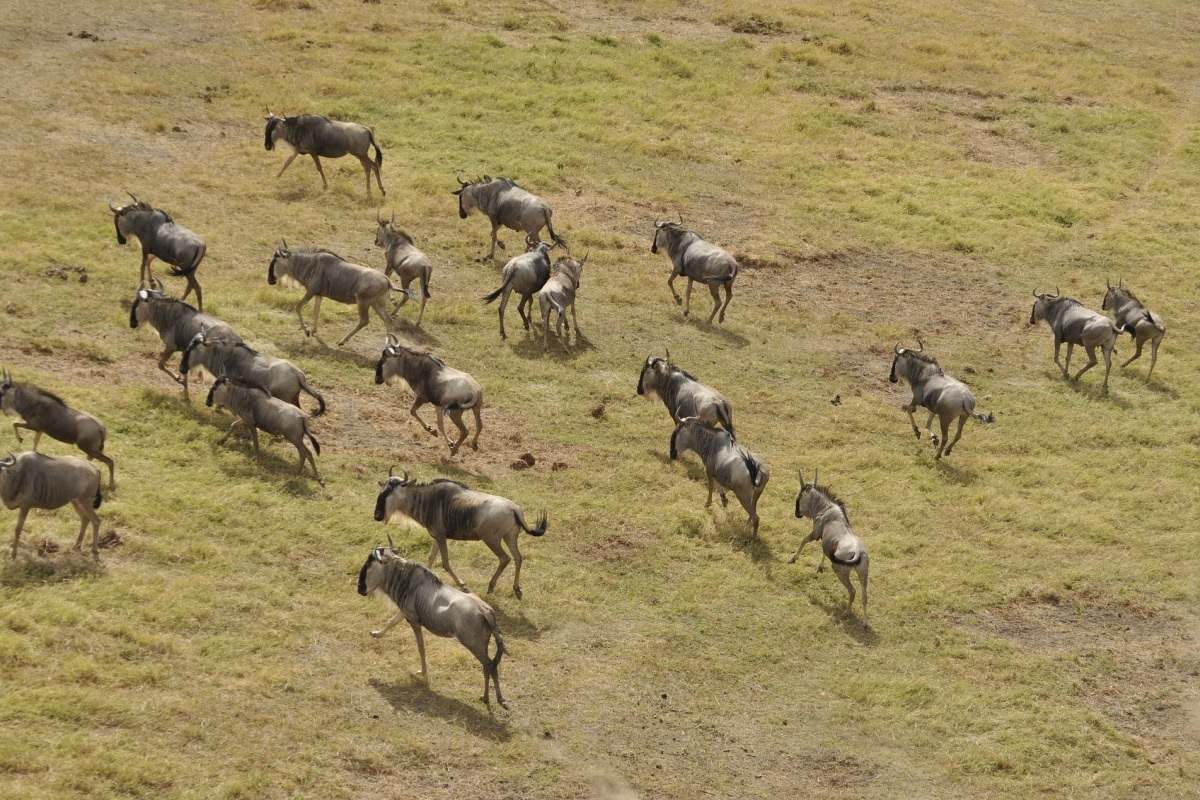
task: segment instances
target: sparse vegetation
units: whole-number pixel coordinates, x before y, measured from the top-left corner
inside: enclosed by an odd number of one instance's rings
[[[21,561],[0,563],[0,796],[37,800],[90,797],[695,798],[1048,798],[1143,800],[1189,796],[1200,781],[1200,590],[1196,552],[1197,276],[1200,138],[1195,122],[1200,7],[1177,0],[1099,8],[1094,2],[968,4],[903,0],[876,9],[836,2],[556,2],[566,27],[529,2],[368,4],[361,2],[160,4],[130,25],[126,3],[78,4],[49,38],[44,5],[9,3],[0,31],[9,123],[0,128],[1,364],[104,420],[121,487],[103,505],[101,566],[67,552],[77,530],[72,513],[31,517]],[[387,205],[436,263],[421,341],[480,379],[487,397],[481,451],[455,457],[409,419],[407,391],[373,385],[378,323],[341,351],[302,337],[292,310],[300,291],[264,282],[273,245],[321,245],[381,267],[358,163],[326,163],[329,190],[300,162],[276,180],[281,156],[263,151],[262,109],[315,112],[370,123],[383,146]],[[508,712],[483,709],[477,663],[454,643],[426,637],[433,685],[417,684],[412,634],[370,638],[387,610],[355,594],[357,567],[389,531],[406,554],[424,559],[430,539],[422,530],[372,521],[377,482],[395,462],[422,478],[448,476],[550,513],[547,536],[524,544],[523,602],[503,588],[491,597],[510,651],[502,664]],[[128,187],[206,237],[205,305],[263,351],[296,361],[331,406],[313,425],[327,488],[297,477],[284,447],[213,446],[229,424],[154,369],[159,340],[127,326],[139,255],[116,244],[105,202]],[[497,340],[495,311],[477,300],[497,283],[485,224],[455,215],[455,170],[513,174],[555,206],[555,226],[576,250],[592,249],[578,304],[586,346],[544,357],[538,338]],[[633,394],[640,360],[669,346],[674,358],[732,399],[739,436],[772,467],[758,541],[747,539],[741,510],[705,510],[699,462],[666,458],[670,430],[661,408]],[[1152,382],[1142,361],[1114,373],[1108,399],[1090,374],[1075,386],[1057,378],[1049,333],[1027,327],[1031,289],[1055,287],[1098,308],[1106,277],[1123,277],[1170,326]],[[806,527],[792,517],[796,469],[820,466],[872,552],[871,633],[843,615],[845,591],[811,559],[785,564]],[[887,372],[894,343],[919,337],[997,419],[971,430],[942,466],[914,440]],[[666,261],[648,253],[652,220],[676,216],[746,259],[723,329],[683,321],[666,288]],[[496,564],[487,548],[451,543],[454,571],[481,590]],[[768,36],[733,32],[720,15],[786,21]],[[325,304],[322,328],[348,331],[355,312]],[[0,546],[10,541],[14,513],[2,510]],[[0,419],[0,454],[19,447]]]

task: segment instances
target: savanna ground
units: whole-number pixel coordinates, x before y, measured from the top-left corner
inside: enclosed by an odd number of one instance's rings
[[[1200,9],[1187,2],[674,2],[384,2],[6,3],[1,11],[0,362],[106,421],[120,485],[100,511],[115,539],[96,568],[64,551],[76,528],[70,511],[33,515],[20,559],[0,572],[0,795],[8,797],[492,797],[1153,798],[1195,796],[1200,779],[1197,584],[1197,207],[1200,202]],[[291,309],[299,291],[265,285],[268,256],[280,236],[380,266],[358,164],[326,161],[330,191],[302,159],[276,180],[284,155],[261,147],[265,106],[370,122],[385,149],[386,205],[437,263],[424,330],[404,332],[480,378],[487,392],[483,449],[452,460],[407,417],[407,391],[371,382],[382,334],[378,321],[341,351],[303,337]],[[356,569],[387,531],[370,518],[379,478],[397,461],[420,477],[452,476],[551,515],[545,539],[525,539],[524,602],[504,579],[493,597],[510,650],[501,668],[511,712],[483,708],[476,664],[454,642],[430,640],[431,688],[416,683],[412,634],[368,637],[387,611],[354,593]],[[256,464],[246,443],[213,446],[226,423],[154,370],[157,337],[126,324],[139,256],[116,245],[105,203],[127,186],[207,237],[210,255],[200,270],[208,306],[263,350],[295,360],[332,403],[315,427],[328,487],[293,477],[290,447],[274,443]],[[511,175],[550,200],[575,253],[591,250],[579,306],[586,341],[569,356],[519,332],[501,344],[494,311],[477,300],[498,281],[481,218],[459,221],[450,192],[457,171]],[[733,398],[740,437],[772,465],[760,541],[748,541],[742,513],[703,510],[703,474],[693,456],[670,464],[665,409],[633,394],[640,361],[669,346],[674,359]],[[1148,357],[1115,375],[1105,397],[1096,370],[1075,386],[1057,377],[1048,330],[1027,328],[1031,289],[1058,287],[1098,308],[1106,278],[1122,276],[1169,324],[1157,372],[1147,383]],[[791,517],[797,467],[820,466],[872,551],[872,632],[844,616],[844,592],[811,551],[796,566],[785,563],[807,525]],[[948,462],[914,442],[899,406],[909,395],[886,381],[892,344],[920,337],[998,419],[971,427]],[[667,260],[648,253],[652,220],[678,213],[744,261],[725,327],[684,320],[666,290]],[[481,590],[495,562],[481,544],[451,544],[457,573]],[[326,303],[322,331],[331,343],[353,324],[352,310]],[[399,523],[388,528],[405,554],[425,556],[426,533]],[[509,465],[528,451],[537,464],[519,472]]]

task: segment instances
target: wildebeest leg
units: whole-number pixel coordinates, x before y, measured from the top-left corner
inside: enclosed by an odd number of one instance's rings
[[[307,336],[312,336],[316,331],[310,331],[302,316],[302,309],[316,294],[311,290],[307,290],[305,294],[297,304],[295,308],[302,329]],[[319,312],[319,298],[317,304]]]
[[[682,305],[682,300],[681,298],[674,288],[673,283],[676,277],[678,277],[679,273],[673,271],[668,280],[668,286],[677,305]]]
[[[30,426],[22,422],[14,422],[12,425],[13,431],[18,443],[22,443],[23,441],[22,437],[19,431],[20,428],[25,428],[29,430],[33,430]]]
[[[493,221],[492,223],[491,236],[491,247],[488,255],[485,259],[490,260],[494,259],[494,255],[497,244],[503,249],[504,247],[503,243],[498,243],[497,238],[498,224]]]
[[[390,618],[386,622],[382,628],[370,631],[370,635],[375,638],[380,638],[389,631],[404,618],[403,611],[397,610],[395,614]]]
[[[690,310],[690,298],[694,282],[692,278],[689,277],[685,294],[684,309],[684,316],[688,317]]]
[[[932,422],[935,415],[933,411],[929,411],[926,423],[926,432],[930,439],[932,444],[937,445],[938,443],[938,438],[931,430]]]
[[[88,455],[89,460],[94,458],[107,466],[110,477],[108,488],[115,491],[114,460],[99,452],[90,452]],[[35,448],[36,451],[36,443]]]
[[[447,543],[445,538],[438,538],[436,542],[438,548],[440,552],[443,567],[446,571],[456,583],[460,589],[466,591],[467,587],[452,570],[449,564]]]
[[[848,592],[849,597],[848,602],[848,614],[852,614],[852,607],[856,592],[850,580],[849,571],[849,567],[842,565],[834,564],[833,569],[839,580],[845,587]]]
[[[459,430],[460,434],[458,440],[451,445],[451,454],[454,455],[465,441],[468,435],[468,431],[462,420],[463,410],[451,410],[448,412],[452,421]]]
[[[1135,343],[1136,347],[1135,353],[1125,362],[1121,366],[1122,368],[1126,367],[1141,356],[1145,339],[1137,339]]]
[[[1151,344],[1152,350],[1152,359],[1150,369],[1147,375],[1147,381],[1151,378],[1157,359],[1157,353],[1161,340],[1161,336],[1160,336],[1152,340]]]
[[[194,290],[196,294],[198,311],[203,311],[202,292],[200,286],[193,273],[189,273],[186,277],[187,283],[187,287],[180,301],[186,300],[190,293]]]
[[[957,429],[953,440],[946,446],[945,455],[949,456],[954,446],[957,444],[961,437],[965,423],[967,420],[969,415],[963,414],[959,416]]]
[[[712,476],[706,474],[707,486],[707,498],[705,504],[706,509],[712,505],[712,499],[714,484]]]
[[[947,445],[949,429],[950,424],[953,418],[948,416],[939,415],[939,422],[941,430],[940,442],[935,459],[940,459]]]
[[[1063,341],[1056,336],[1054,339],[1054,361],[1056,365],[1060,367],[1060,369],[1065,371],[1060,360],[1060,353],[1062,342]]]
[[[143,249],[140,270],[140,279],[146,281],[152,281],[152,272],[150,267],[150,263],[153,257]]]
[[[518,543],[519,534],[515,532],[506,541],[513,556],[515,572],[513,587],[514,594],[519,600],[523,598],[523,594],[520,585],[520,577],[523,560]]]
[[[19,540],[29,509],[28,507],[22,506],[19,511],[17,519],[11,551],[11,557],[15,560],[17,556]]]
[[[1095,351],[1095,346],[1085,346],[1089,361],[1080,371],[1074,375],[1074,380],[1078,381],[1081,376],[1096,365],[1098,362]]]
[[[432,569],[438,551],[438,547],[436,539],[432,542],[427,562],[427,568]]]
[[[549,332],[549,319],[551,312],[551,307],[547,303],[542,311],[543,335],[543,348],[544,352],[548,352]],[[556,327],[556,334],[561,336],[561,314]]]
[[[709,318],[708,319],[708,324],[711,324],[716,315],[720,309],[721,303],[718,284],[707,284],[714,302],[714,306]]]
[[[417,643],[421,665],[420,670],[417,674],[428,684],[428,677],[425,652],[422,629],[419,623],[410,623]]]
[[[339,347],[344,346],[348,340],[365,327],[369,322],[369,318],[370,306],[360,302],[358,305],[359,317],[359,321],[355,328],[348,333],[338,344]]]
[[[718,318],[718,322],[723,323],[725,319],[726,311],[732,297],[732,281],[724,282],[725,300]]]
[[[902,406],[902,410],[906,412],[910,419],[910,423],[913,431],[919,442],[921,435],[914,416],[916,405],[910,404]]]
[[[560,342],[564,350],[569,350],[569,340],[570,326],[567,322],[565,312],[557,312],[556,332],[556,336]],[[567,335],[564,339],[563,330],[565,324]]]
[[[372,307],[383,322],[386,330],[391,331],[395,326],[395,321],[386,307],[386,301],[381,299],[373,303]]]
[[[290,165],[299,154],[297,151],[293,151],[291,155],[286,159],[284,165],[277,174],[277,178],[282,176],[284,172]]]
[[[367,195],[370,203],[372,199],[371,178],[374,165],[369,158],[363,157],[359,159],[364,171]]]
[[[531,308],[528,314],[525,309],[527,305],[531,305],[532,295],[524,295],[518,306],[518,311],[522,318],[524,329],[528,332],[531,328]]]
[[[327,181],[321,164],[319,158],[316,154],[310,154],[313,160],[317,170],[322,179],[323,185],[323,190],[327,190]],[[369,183],[368,188],[369,190]]]
[[[481,403],[477,401],[473,409],[476,427],[474,437],[471,445],[473,450],[478,450],[478,441],[480,433],[482,429],[481,410]]]
[[[494,592],[498,579],[511,560],[508,555],[504,550],[500,539],[486,539],[485,543],[497,557],[499,562],[498,566],[489,582],[487,592],[490,594]]]
[[[863,614],[864,618],[863,622],[865,627],[869,627],[867,607],[868,595],[869,565],[869,560],[866,553],[863,553],[858,564],[856,566],[856,570],[859,580],[862,592]]]
[[[32,449],[35,452],[37,452],[37,448],[39,444],[42,433],[41,431],[34,431],[34,439]]]
[[[186,386],[185,378],[174,373],[166,366],[166,362],[175,351],[171,348],[167,348],[161,353],[157,363],[158,369],[166,373],[177,383]]]
[[[1111,372],[1112,358],[1115,343],[1115,339],[1103,347],[1102,351],[1106,366],[1103,390],[1107,394],[1109,386],[1109,377]]]
[[[1072,356],[1074,344],[1068,341],[1067,346],[1067,351],[1065,361],[1065,365],[1063,365],[1063,373],[1064,377],[1069,378],[1070,375],[1069,370],[1069,366]]]
[[[457,448],[445,431],[444,423],[445,415],[445,411],[443,407],[439,406],[435,406],[437,428],[441,438],[444,439],[450,449],[452,457],[456,452]]]
[[[507,338],[504,325],[505,310],[510,296],[510,289],[505,287],[498,310],[500,330],[500,334],[503,341]]]
[[[418,409],[428,402],[423,397],[419,397],[414,400],[414,404],[410,409],[410,415],[417,420],[424,430],[428,433],[436,435],[435,429],[431,426],[425,423],[418,413]]]
[[[740,503],[749,515],[752,536],[757,538],[759,525],[759,519],[756,509],[757,498],[753,492],[753,488],[748,492],[743,490],[736,492],[736,496]]]
[[[85,513],[83,504],[77,499],[71,501],[81,521],[81,527],[78,534],[77,539],[72,549],[77,551],[81,549],[82,543],[90,520],[87,514]]]
[[[257,427],[251,423],[247,423],[245,426],[249,432],[251,438],[256,459],[261,456],[259,436]]]
[[[570,307],[572,320],[572,325],[574,326],[576,338],[576,342],[577,344],[580,331],[578,324],[575,303],[573,299]]]
[[[226,432],[217,442],[218,445],[223,445],[234,431],[234,430],[240,426],[244,426],[244,421],[240,418],[234,420]]]

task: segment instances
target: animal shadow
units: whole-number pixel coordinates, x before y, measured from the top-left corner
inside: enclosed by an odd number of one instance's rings
[[[474,735],[498,742],[509,741],[511,734],[506,724],[496,719],[489,707],[482,706],[482,702],[468,703],[438,694],[415,678],[407,683],[390,683],[374,678],[368,682],[396,712],[421,712],[434,714],[449,722],[459,725]]]
[[[725,517],[714,522],[715,529],[720,537],[729,543],[733,550],[745,553],[753,562],[765,564],[769,567],[775,558],[772,548],[762,537],[762,527],[760,522],[760,533],[758,537],[751,535],[749,519],[739,504],[731,500],[729,507],[725,509]]]
[[[398,323],[397,329],[393,331],[403,340],[406,339],[416,346],[433,348],[441,345],[441,340],[421,327],[417,327],[414,323],[399,318],[403,310],[393,310],[393,316]]]
[[[861,644],[871,647],[876,646],[881,641],[877,632],[872,628],[864,626],[861,616],[861,591],[855,596],[855,611],[848,611],[843,595],[839,600],[832,602],[824,596],[810,596],[810,603],[824,610],[832,621],[837,623],[846,634]],[[817,576],[813,577],[826,577],[823,575]]]
[[[331,346],[321,339],[314,337],[307,337],[297,340],[289,340],[278,347],[290,357],[310,357],[316,355],[362,368],[367,368],[374,370],[378,357],[367,356],[344,347]],[[314,353],[312,347],[306,346],[309,339],[315,340],[319,344],[318,352]]]
[[[1068,380],[1061,378],[1061,372],[1059,379],[1064,381],[1073,392],[1094,401],[1109,403],[1123,410],[1131,408],[1132,404],[1128,400],[1121,396],[1113,393],[1110,379],[1110,388],[1108,392],[1104,391],[1102,382],[1087,382],[1086,378],[1079,380]]]
[[[940,474],[950,482],[962,486],[967,486],[976,482],[977,478],[976,473],[970,470],[961,468],[954,464],[947,462],[947,458],[944,454],[942,460],[934,460],[935,467]]]
[[[1180,396],[1179,392],[1172,386],[1154,378],[1150,378],[1149,380],[1143,379],[1144,385],[1150,390],[1163,395],[1171,399],[1178,399]]]
[[[711,324],[706,322],[707,314],[703,314],[703,320],[691,315],[683,319],[685,323],[705,333],[714,333],[736,348],[746,348],[750,343],[749,339],[715,322]]]
[[[4,553],[5,562],[0,571],[0,586],[12,588],[22,588],[54,583],[60,583],[82,578],[99,577],[105,574],[106,569],[102,562],[94,561],[90,555],[90,531],[84,542],[85,552],[68,551],[54,558],[49,558],[39,555],[33,555],[15,560],[7,560],[7,552]],[[2,549],[7,550],[8,542]]]
[[[538,640],[544,632],[543,628],[536,625],[528,620],[523,611],[513,614],[507,613],[494,602],[490,602],[496,613],[502,636],[529,641]],[[514,596],[513,601],[518,602]]]

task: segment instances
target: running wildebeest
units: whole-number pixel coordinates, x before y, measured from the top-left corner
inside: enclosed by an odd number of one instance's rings
[[[526,306],[532,307],[532,296],[540,290],[549,280],[551,268],[548,252],[553,246],[541,241],[530,251],[512,258],[503,268],[501,287],[482,298],[486,305],[502,296],[498,311],[499,316],[501,339],[507,339],[504,324],[505,311],[511,292],[516,291],[522,298],[518,305],[518,312],[521,317],[526,331],[530,330],[531,320],[531,313],[526,313]]]
[[[17,415],[21,419],[12,426],[18,442],[22,441],[19,429],[24,428],[34,432],[33,451],[37,451],[38,444],[43,433],[59,441],[76,446],[87,455],[88,460],[95,459],[106,465],[110,475],[109,490],[115,489],[114,461],[104,454],[107,433],[104,425],[93,416],[69,407],[60,397],[31,384],[14,382],[10,373],[6,369],[0,378],[0,410],[6,415]]]
[[[118,207],[108,204],[113,215],[117,241],[121,245],[126,245],[128,235],[138,239],[141,249],[140,284],[152,281],[151,261],[156,257],[171,266],[170,275],[187,279],[187,287],[181,299],[185,300],[192,291],[196,293],[198,309],[203,310],[202,291],[195,274],[206,253],[206,245],[197,234],[175,222],[167,212],[152,207],[129,192],[134,202],[126,206]]]
[[[358,123],[335,121],[319,115],[308,114],[286,117],[276,115],[267,110],[264,148],[270,152],[281,141],[293,150],[276,177],[280,177],[298,155],[310,155],[322,180],[324,190],[328,185],[319,157],[336,158],[351,155],[359,159],[364,171],[368,200],[372,199],[371,178],[373,173],[382,195],[387,195],[381,181],[382,152],[375,140],[371,129]],[[369,156],[369,147],[375,147],[374,162]]]
[[[491,247],[487,259],[493,259],[497,245],[504,249],[504,243],[497,240],[497,231],[502,226],[526,234],[526,247],[531,248],[540,242],[540,230],[545,227],[554,243],[565,247],[565,241],[555,233],[551,221],[553,212],[545,201],[527,191],[508,178],[500,177],[494,179],[486,175],[469,183],[459,178],[460,188],[452,192],[459,200],[459,217],[465,219],[475,210],[487,216],[491,224]]]
[[[375,384],[390,383],[397,375],[403,379],[414,393],[414,402],[409,412],[427,432],[445,438],[452,458],[469,435],[461,418],[466,410],[473,411],[476,428],[471,448],[478,451],[478,440],[482,427],[481,412],[483,405],[483,393],[480,384],[469,374],[447,366],[441,359],[428,352],[412,348],[401,343],[397,337],[389,334],[375,371]],[[437,431],[420,418],[418,409],[428,403],[435,404],[437,419]],[[445,431],[444,417],[447,413],[460,432],[458,441],[452,441]]]
[[[692,450],[701,458],[705,469],[708,491],[705,507],[711,507],[714,481],[717,485],[722,506],[727,505],[726,489],[732,491],[749,515],[752,536],[757,536],[759,524],[757,503],[769,479],[769,471],[766,464],[757,456],[734,440],[727,431],[705,425],[697,417],[681,417],[670,437],[669,457],[674,461],[683,451]]]
[[[648,356],[640,373],[637,389],[637,395],[654,394],[662,400],[675,423],[681,417],[697,417],[703,424],[713,427],[719,425],[729,432],[731,437],[736,437],[732,421],[732,407],[730,401],[714,389],[699,382],[689,373],[673,364],[668,349],[665,358]]]
[[[324,249],[304,249],[290,252],[285,241],[276,249],[269,265],[267,279],[270,285],[275,285],[280,277],[290,276],[306,288],[306,293],[296,306],[296,312],[306,336],[317,336],[321,303],[325,297],[340,303],[358,305],[359,324],[338,343],[339,348],[369,323],[369,310],[374,309],[389,331],[395,326],[386,304],[390,291],[400,291],[382,272],[347,261],[336,254]],[[314,323],[311,332],[302,318],[302,307],[314,298]]]
[[[235,380],[263,387],[274,397],[299,408],[299,398],[302,390],[319,402],[314,417],[324,414],[326,405],[322,396],[310,387],[302,370],[287,360],[260,353],[242,342],[227,342],[210,335],[208,331],[202,329],[186,347],[180,365],[180,371],[185,377],[193,366],[201,366],[214,376],[224,375]]]
[[[222,445],[237,428],[243,428],[251,437],[256,458],[260,455],[258,431],[283,438],[293,444],[299,455],[297,474],[303,474],[305,463],[310,463],[317,481],[323,485],[313,453],[304,444],[305,436],[311,442],[316,453],[320,455],[320,445],[308,428],[306,415],[298,408],[272,396],[262,387],[233,381],[225,376],[218,376],[207,395],[206,405],[227,408],[237,417],[225,434],[216,444]]]
[[[707,285],[714,301],[714,307],[708,319],[710,325],[719,312],[719,322],[724,322],[726,311],[732,296],[732,287],[739,269],[737,261],[725,250],[705,240],[696,233],[684,227],[681,218],[679,223],[656,221],[651,253],[657,253],[660,247],[665,248],[673,268],[668,284],[677,305],[684,304],[684,317],[688,316],[690,309],[690,298],[693,282],[698,281]],[[681,299],[674,289],[673,282],[679,276],[687,277],[686,301]],[[726,292],[723,306],[718,293],[722,286]]]
[[[1151,354],[1152,360],[1147,376],[1148,381],[1151,377],[1156,363],[1159,346],[1166,331],[1162,318],[1158,315],[1148,310],[1129,289],[1123,287],[1123,280],[1119,280],[1118,286],[1114,287],[1106,280],[1107,290],[1102,305],[1102,310],[1113,310],[1116,326],[1123,332],[1128,332],[1135,343],[1136,353],[1120,366],[1125,367],[1141,356],[1145,342],[1150,341],[1152,350]]]
[[[470,489],[459,482],[443,479],[422,483],[411,480],[405,470],[403,477],[395,477],[389,469],[389,480],[381,482],[374,514],[375,521],[385,522],[398,513],[422,525],[434,540],[429,553],[428,564],[431,568],[439,551],[443,567],[460,588],[467,588],[449,566],[447,540],[483,541],[499,559],[499,564],[488,585],[488,593],[493,593],[498,579],[511,560],[501,544],[506,544],[515,562],[513,592],[518,599],[522,598],[520,576],[523,559],[518,546],[519,532],[540,537],[547,531],[547,520],[544,511],[533,528],[528,527],[519,507],[509,499]]]
[[[1097,364],[1095,349],[1100,348],[1104,357],[1106,367],[1103,389],[1107,394],[1113,352],[1117,336],[1121,332],[1108,317],[1087,308],[1075,299],[1062,297],[1057,288],[1055,294],[1032,292],[1036,302],[1032,306],[1029,324],[1034,325],[1040,321],[1046,321],[1053,333],[1055,350],[1054,359],[1066,378],[1070,378],[1069,367],[1073,349],[1078,344],[1086,349],[1090,361],[1072,379],[1077,381],[1085,373]],[[1059,361],[1060,346],[1065,342],[1067,346],[1065,365]]]
[[[801,488],[795,503],[795,518],[810,517],[813,521],[813,530],[801,543],[789,561],[794,564],[808,541],[819,541],[822,554],[817,569],[819,573],[823,568],[827,556],[833,566],[833,570],[849,594],[848,611],[852,612],[855,590],[850,579],[850,569],[856,570],[862,591],[863,619],[864,626],[869,627],[867,607],[868,599],[869,558],[864,544],[852,530],[844,504],[827,488],[818,484],[819,469],[814,475],[812,483],[806,483],[800,473]]]
[[[358,593],[363,596],[378,594],[397,609],[382,628],[370,631],[373,637],[380,638],[403,619],[411,625],[417,644],[421,665],[418,675],[428,684],[428,675],[422,629],[426,629],[438,636],[456,639],[480,661],[485,679],[483,702],[489,704],[489,682],[494,684],[497,700],[501,706],[507,708],[499,685],[498,664],[507,651],[499,630],[494,609],[479,597],[447,586],[431,571],[418,563],[399,557],[389,536],[389,548],[377,547],[370,554],[360,570],[358,581]],[[489,641],[492,637],[496,643],[496,655],[491,659],[488,654]]]
[[[34,452],[26,452],[0,460],[0,499],[8,509],[19,509],[11,552],[13,560],[17,556],[19,540],[28,512],[32,509],[54,510],[70,503],[81,518],[81,528],[73,549],[80,549],[88,524],[93,526],[92,549],[93,558],[98,560],[98,539],[99,517],[95,512],[103,502],[100,490],[101,476],[99,468],[75,457],[53,457]]]
[[[583,258],[577,261],[568,256],[560,257],[555,263],[550,277],[539,292],[539,303],[543,326],[543,338],[544,350],[548,352],[549,318],[552,311],[557,314],[556,334],[566,350],[570,342],[562,337],[563,326],[566,322],[565,313],[569,307],[575,328],[577,344],[580,331],[578,326],[575,305],[576,294],[581,285],[581,274],[588,257],[586,253]],[[571,326],[567,324],[568,335]]]
[[[965,422],[971,417],[988,424],[994,420],[993,415],[975,414],[975,396],[965,384],[947,375],[933,356],[924,353],[923,342],[916,350],[895,346],[889,381],[896,384],[902,377],[912,389],[912,401],[901,408],[909,415],[912,429],[919,441],[921,437],[914,414],[919,406],[929,411],[925,429],[929,432],[934,416],[938,417],[941,429],[940,439],[930,432],[931,443],[938,448],[935,459],[940,459],[943,453],[948,456],[961,437]],[[948,440],[949,426],[957,418],[958,425],[953,441]]]
[[[149,323],[159,335],[164,347],[157,363],[158,368],[183,387],[184,397],[188,397],[188,375],[176,375],[167,368],[166,361],[176,352],[183,352],[199,332],[206,331],[208,335],[226,342],[242,342],[240,336],[226,323],[202,312],[182,301],[167,296],[162,289],[161,283],[153,282],[150,288],[140,287],[136,293],[130,311],[130,327],[136,329],[142,323]]]
[[[393,211],[391,221],[386,222],[377,216],[378,227],[375,240],[376,246],[384,250],[386,263],[384,275],[389,276],[395,271],[404,291],[397,309],[405,304],[412,295],[408,287],[415,280],[419,279],[421,291],[420,307],[416,326],[421,326],[426,303],[430,296],[429,287],[432,271],[432,265],[428,257],[422,251],[415,247],[412,237],[405,231],[395,226],[395,215]]]

